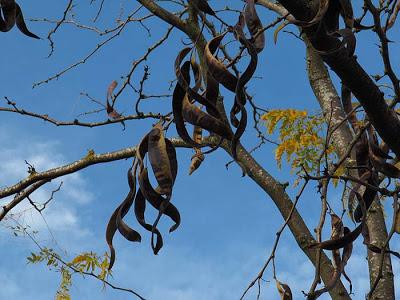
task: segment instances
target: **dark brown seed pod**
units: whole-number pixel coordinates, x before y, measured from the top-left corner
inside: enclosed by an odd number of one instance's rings
[[[190,0],[199,10],[207,14],[211,15],[215,15],[215,13],[211,7],[209,5],[207,1],[208,0]]]
[[[178,82],[183,89],[187,93],[189,98],[194,100],[205,106],[212,114],[218,116],[219,114],[217,109],[214,103],[208,99],[204,97],[198,93],[194,89],[190,88],[190,71],[191,61],[186,61],[181,68],[183,60],[192,48],[185,48],[180,51],[175,61],[175,71],[177,78]]]
[[[8,32],[12,29],[16,22],[17,6],[16,2],[13,0],[4,0],[0,2],[1,6],[1,11],[4,18],[4,20],[0,13],[0,31],[4,32]]]
[[[167,152],[163,129],[161,124],[156,124],[152,129],[149,134],[148,145],[148,155],[150,163],[156,179],[160,187],[162,194],[170,195],[172,192],[173,180],[172,176],[170,163]]]
[[[236,76],[229,72],[225,65],[221,61],[217,59],[214,55],[226,33],[218,36],[209,41],[206,45],[204,55],[205,60],[209,74],[218,82],[230,91],[235,92],[236,87],[237,83],[237,79]]]
[[[204,129],[217,134],[226,139],[231,140],[232,134],[229,128],[223,123],[218,119],[206,113],[201,110],[196,106],[190,103],[190,102],[187,98],[183,98],[183,108],[182,112],[184,120],[190,123],[190,124],[198,126]]]
[[[130,189],[128,194],[123,202],[120,206],[116,218],[116,222],[118,230],[127,240],[132,241],[136,241],[140,242],[141,238],[139,234],[134,230],[127,225],[123,220],[123,219],[129,210],[133,203],[136,191],[136,164],[135,167],[135,175],[132,174],[132,167],[128,171],[128,181]]]
[[[183,111],[183,104],[185,97],[187,100],[187,95],[186,93],[181,86],[177,83],[174,90],[172,100],[172,107],[175,125],[176,126],[176,130],[178,134],[182,139],[184,141],[190,145],[194,147],[201,147],[201,145],[196,143],[197,142],[193,141],[187,130],[185,126],[185,122],[183,116],[182,109]]]
[[[134,208],[136,218],[140,225],[146,229],[147,230],[154,233],[157,236],[155,248],[154,246],[153,250],[154,254],[157,254],[162,247],[163,245],[163,239],[161,234],[157,228],[153,229],[152,225],[146,223],[145,218],[145,214],[144,216],[146,205],[146,200],[144,196],[141,191],[140,189],[136,194]]]
[[[246,99],[244,88],[247,83],[252,77],[255,73],[258,61],[258,57],[257,52],[254,46],[246,39],[243,31],[240,26],[235,26],[235,35],[238,39],[241,44],[246,48],[250,56],[250,62],[249,64],[241,76],[237,79],[237,85],[235,91],[235,103],[231,110],[231,121],[234,126],[237,125],[237,129],[232,140],[232,155],[234,159],[237,159],[236,147],[238,142],[240,138],[243,134],[246,128],[247,124],[247,113],[245,109]],[[236,111],[241,111],[241,117],[238,125],[235,116]]]
[[[113,237],[118,229],[128,240],[133,241],[140,242],[141,238],[140,234],[135,231],[127,226],[121,219],[125,216],[131,205],[132,198],[134,195],[133,186],[130,186],[130,190],[127,196],[123,202],[118,206],[111,216],[106,229],[106,241],[110,249],[110,256],[109,271],[112,268],[115,261],[115,250],[113,246]],[[132,180],[129,178],[131,170],[129,168],[128,175],[128,182]],[[132,184],[132,182],[129,183]]]
[[[333,1],[325,0],[320,0],[319,2],[319,6],[318,11],[311,21],[306,21],[296,20],[291,22],[294,24],[303,27],[310,27],[318,23],[324,18],[327,13],[329,6],[330,2],[334,2]]]
[[[29,31],[24,20],[23,14],[21,9],[19,5],[17,3],[16,5],[16,19],[15,21],[18,29],[24,34],[29,37],[30,37],[37,39],[41,39],[37,35]]]
[[[258,53],[264,49],[265,45],[265,37],[263,32],[260,32],[263,30],[263,26],[259,17],[257,13],[254,0],[247,0],[247,3],[245,7],[243,16],[252,38],[253,43],[254,47]],[[240,16],[238,24],[242,24],[241,18]]]
[[[356,229],[347,234],[342,236],[340,238],[327,240],[320,243],[317,243],[310,245],[310,248],[319,248],[327,250],[332,250],[339,249],[344,247],[348,244],[353,242],[360,234],[361,233],[363,224],[361,224],[356,227]]]
[[[160,211],[162,203],[167,201],[167,199],[163,197],[160,193],[159,188],[155,189],[152,187],[148,177],[148,173],[145,167],[141,172],[139,176],[140,190],[143,195],[149,202],[154,208]],[[169,231],[172,232],[178,228],[181,220],[179,210],[171,203],[165,207],[164,214],[171,218],[171,220],[176,223],[171,227]]]

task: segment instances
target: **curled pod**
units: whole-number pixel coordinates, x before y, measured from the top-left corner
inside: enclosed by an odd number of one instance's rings
[[[160,211],[163,202],[169,201],[165,198],[160,194],[159,188],[155,189],[152,186],[148,177],[148,172],[145,167],[141,172],[139,176],[139,180],[141,193],[149,202],[154,208]],[[171,227],[169,231],[172,232],[178,228],[180,224],[181,220],[180,214],[177,208],[170,202],[169,204],[165,206],[164,214],[168,216],[175,224]]]
[[[8,32],[12,29],[16,22],[17,6],[20,7],[16,4],[15,0],[2,0],[0,4],[1,4],[0,8],[3,16],[2,17],[0,13],[0,31],[4,32]],[[4,20],[3,18],[4,15]]]
[[[135,192],[133,186],[131,186],[132,182],[130,182],[130,190],[127,196],[123,202],[116,208],[109,220],[106,230],[106,241],[110,249],[110,256],[109,271],[112,268],[115,261],[115,250],[113,246],[113,238],[117,230],[126,238],[131,241],[139,242],[141,241],[141,237],[139,233],[132,229],[121,220],[126,214],[131,206]],[[128,170],[128,182],[133,179],[129,179],[131,175],[131,169]]]
[[[206,45],[204,54],[205,62],[207,66],[207,69],[209,73],[217,82],[221,84],[230,91],[235,92],[236,87],[237,83],[237,79],[236,76],[229,72],[225,65],[217,58],[214,55],[226,33],[218,36],[209,41]]]
[[[232,138],[232,134],[230,130],[223,122],[216,118],[204,112],[196,106],[190,103],[190,102],[187,98],[183,98],[183,108],[182,112],[184,120],[190,123],[190,124],[198,126],[204,129],[217,134],[226,139],[231,140]]]
[[[247,113],[244,107],[246,103],[246,98],[244,90],[245,85],[247,84],[255,73],[258,61],[258,57],[257,52],[254,46],[246,39],[243,31],[240,26],[235,26],[235,35],[238,39],[241,44],[246,48],[250,56],[250,61],[247,67],[241,76],[237,79],[237,85],[235,89],[235,101],[234,105],[231,110],[231,122],[237,129],[232,140],[232,155],[235,160],[237,157],[236,146],[240,138],[243,134],[247,125]],[[239,122],[236,121],[235,114],[236,110],[241,112],[241,117]]]
[[[258,53],[262,51],[264,49],[265,45],[265,39],[264,32],[260,32],[263,30],[263,26],[255,8],[255,1],[253,0],[247,0],[247,3],[244,10],[244,19],[251,35],[253,42],[254,47]],[[239,22],[240,25],[242,23],[241,18],[243,17],[240,17]]]
[[[147,230],[156,234],[157,238],[155,247],[153,247],[153,251],[156,255],[162,247],[163,245],[163,239],[161,234],[157,228],[153,229],[152,225],[146,223],[145,218],[146,200],[140,189],[139,189],[137,193],[136,194],[134,208],[135,215],[137,220],[141,226]]]
[[[16,19],[15,21],[18,29],[24,34],[29,37],[37,39],[41,39],[37,35],[29,31],[24,20],[23,14],[21,9],[19,5],[17,3],[16,6]]]
[[[187,55],[192,48],[185,48],[179,52],[175,61],[175,71],[177,78],[178,82],[183,89],[188,94],[189,98],[194,100],[198,102],[206,107],[208,111],[211,111],[213,115],[218,115],[218,111],[214,103],[208,99],[204,97],[198,93],[194,89],[190,88],[190,70],[191,62],[186,60],[181,68],[182,61]],[[196,74],[194,69],[195,78],[196,80]],[[200,83],[201,85],[201,80]]]

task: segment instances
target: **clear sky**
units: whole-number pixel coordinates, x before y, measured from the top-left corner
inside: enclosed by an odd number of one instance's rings
[[[178,148],[179,170],[172,200],[181,212],[182,223],[179,229],[171,234],[166,233],[171,221],[163,217],[161,228],[164,234],[164,247],[156,257],[152,254],[149,234],[138,226],[132,213],[127,216],[128,222],[142,233],[143,240],[141,244],[127,242],[117,234],[115,238],[117,257],[111,282],[123,287],[132,288],[148,299],[203,300],[238,299],[248,284],[256,275],[271,251],[275,236],[283,221],[270,198],[248,177],[241,177],[240,169],[232,164],[227,171],[225,164],[231,159],[221,150],[207,156],[201,168],[190,177],[187,174],[192,152]],[[108,84],[126,74],[132,62],[141,56],[145,50],[163,35],[167,25],[150,19],[144,24],[152,29],[151,35],[140,25],[131,24],[126,31],[87,62],[68,72],[58,79],[32,89],[33,83],[46,79],[84,57],[103,39],[90,31],[78,30],[73,25],[63,25],[54,37],[55,53],[48,59],[49,45],[45,37],[54,25],[40,22],[28,22],[29,28],[44,39],[37,41],[24,36],[15,28],[11,32],[1,33],[0,80],[0,97],[7,96],[21,108],[49,115],[61,120],[72,120],[81,113],[98,107],[79,94],[84,91],[104,103]],[[100,254],[108,250],[105,240],[105,228],[111,214],[127,193],[126,171],[132,161],[120,161],[107,164],[97,165],[61,179],[64,185],[44,213],[45,221],[35,212],[28,210],[20,220],[39,232],[40,242],[59,251],[66,251],[69,258],[85,251],[95,251]],[[136,145],[151,126],[151,121],[129,121],[124,132],[119,124],[90,129],[75,127],[57,127],[39,120],[2,112],[0,126],[0,187],[10,185],[27,176],[26,160],[41,171],[82,158],[90,148],[99,153]],[[318,107],[306,78],[304,44],[292,35],[281,32],[277,46],[273,44],[272,31],[266,31],[267,46],[260,56],[257,77],[249,88],[257,103],[266,108],[285,108],[292,107],[316,112]],[[0,267],[0,300],[53,299],[59,283],[60,275],[43,265],[28,265],[26,257],[38,249],[27,237],[14,237],[10,230],[1,226],[0,231],[1,262]],[[278,279],[290,285],[295,299],[303,299],[302,290],[307,291],[313,279],[314,270],[306,257],[298,248],[290,232],[285,230],[276,257]],[[150,68],[150,79],[146,84],[146,91],[155,94],[168,93],[169,81],[174,79],[173,63],[177,52],[183,47],[181,40],[183,36],[175,30],[168,43],[152,54],[146,63]],[[129,294],[103,287],[96,280],[75,275],[73,279],[72,298],[77,300],[96,299],[133,299]],[[368,289],[368,271],[366,261],[366,252],[359,238],[346,270],[353,280],[354,299],[364,299],[364,294]],[[34,2],[20,0],[26,18],[61,18],[66,1],[40,1]],[[361,33],[356,54],[371,75],[381,70],[373,35]],[[299,210],[312,230],[317,224],[320,204],[315,185],[311,184],[299,204]],[[278,170],[273,154],[274,145],[267,145],[254,153],[257,160],[281,182],[295,179],[288,171]],[[121,9],[129,10],[134,7],[136,1],[107,1],[97,27],[113,26],[113,21]],[[264,277],[269,282],[263,283],[261,299],[279,299],[269,268]],[[170,98],[143,102],[143,111],[169,111],[171,105]],[[122,113],[131,113],[137,95],[125,92],[119,101],[117,109]],[[76,4],[77,19],[85,21],[94,17],[95,9],[88,6],[89,0]],[[61,180],[56,180],[32,196],[36,201],[45,200]],[[243,142],[249,150],[258,143],[250,124]],[[93,116],[81,117],[82,120],[105,120],[108,116],[103,112]],[[276,16],[261,9],[264,24],[275,20]],[[341,190],[331,192],[331,201],[339,205]],[[137,85],[142,75],[144,65],[137,69],[133,82]],[[391,40],[398,41],[400,36],[397,23]],[[394,273],[398,275],[400,266],[397,260],[393,260]],[[398,70],[400,56],[394,54],[393,61]],[[296,187],[287,189],[292,196],[298,192]],[[255,288],[246,299],[255,299]],[[391,247],[398,249],[399,243],[396,239]],[[24,202],[18,210],[30,208]],[[172,129],[168,136],[175,136]]]

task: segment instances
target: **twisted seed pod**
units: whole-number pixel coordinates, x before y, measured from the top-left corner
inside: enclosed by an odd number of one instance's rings
[[[229,72],[225,65],[213,55],[215,53],[219,46],[226,33],[218,36],[209,41],[206,45],[204,54],[205,62],[207,66],[207,69],[209,73],[215,80],[221,84],[230,91],[235,92],[236,87],[237,83],[237,79],[236,76]]]
[[[1,9],[4,19],[3,18],[0,13],[0,31],[4,32],[8,32],[12,29],[16,22],[17,5],[14,0],[2,0],[1,2],[0,0]]]
[[[201,110],[196,106],[190,103],[190,102],[187,98],[183,98],[183,107],[182,112],[184,120],[190,123],[190,124],[198,126],[204,129],[217,134],[226,139],[231,140],[232,134],[228,127],[224,123],[218,119],[206,113]]]
[[[239,17],[239,24],[242,25],[242,18],[244,19],[248,28],[254,43],[253,42],[254,47],[258,53],[264,49],[265,45],[265,38],[264,33],[259,32],[264,29],[255,7],[255,0],[247,0],[247,3],[245,7],[244,11],[243,17]]]
[[[109,271],[112,268],[115,261],[115,250],[113,246],[113,238],[117,230],[126,238],[131,241],[139,242],[141,241],[141,237],[139,233],[132,229],[123,222],[122,219],[126,214],[132,204],[133,199],[135,192],[135,185],[132,181],[131,169],[129,169],[128,174],[128,181],[130,184],[130,190],[124,201],[116,208],[109,220],[106,230],[106,241],[110,249],[110,256]]]
[[[244,90],[245,85],[247,84],[255,73],[258,61],[258,57],[257,52],[254,46],[246,39],[243,31],[241,26],[235,26],[235,35],[238,39],[241,44],[246,48],[250,56],[250,61],[247,67],[241,76],[237,79],[237,85],[235,89],[235,101],[234,105],[231,110],[231,122],[237,129],[232,140],[232,155],[235,160],[237,158],[236,147],[238,142],[240,138],[243,134],[247,125],[247,113],[245,107],[246,102],[246,98]],[[235,116],[236,111],[241,111],[241,116],[240,121],[237,123]],[[240,18],[239,21],[240,24]]]
[[[16,6],[16,24],[18,29],[24,34],[29,37],[35,38],[36,39],[40,39],[40,37],[29,31],[24,20],[23,14],[21,9],[19,5],[17,3]]]
[[[189,98],[194,100],[205,106],[212,115],[219,116],[218,110],[213,102],[199,94],[194,89],[190,88],[190,70],[191,62],[185,62],[183,67],[181,67],[183,60],[187,55],[192,48],[185,48],[179,52],[175,61],[175,71],[178,82],[183,89],[187,93]],[[195,79],[197,83],[196,74],[196,70],[195,73]],[[200,80],[200,86],[201,84],[201,78]]]
[[[140,225],[150,232],[154,232],[156,234],[157,238],[155,247],[153,249],[154,254],[157,254],[162,247],[163,245],[163,241],[162,236],[158,229],[156,227],[154,230],[152,225],[146,223],[145,218],[146,200],[140,189],[139,189],[137,193],[136,193],[134,209],[135,214],[136,218]]]

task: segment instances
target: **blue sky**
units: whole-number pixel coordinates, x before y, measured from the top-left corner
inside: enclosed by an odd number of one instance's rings
[[[128,215],[132,224],[143,233],[143,243],[134,245],[116,236],[117,259],[114,268],[113,283],[134,289],[148,299],[238,299],[248,284],[256,275],[271,251],[275,236],[283,220],[267,195],[247,177],[242,178],[239,168],[233,164],[227,171],[225,165],[230,159],[224,152],[218,151],[208,156],[199,170],[189,178],[187,172],[192,152],[178,148],[179,174],[174,189],[173,201],[182,214],[182,224],[176,232],[168,234],[169,220],[163,218],[164,246],[157,257],[152,254],[148,233],[140,230],[132,214]],[[55,53],[47,60],[49,45],[45,39],[38,41],[25,37],[15,29],[0,35],[2,47],[0,81],[1,96],[8,96],[22,108],[50,115],[62,120],[72,120],[79,114],[95,107],[79,93],[85,92],[104,102],[108,84],[128,72],[131,62],[141,56],[144,50],[161,37],[166,29],[165,24],[151,20],[145,24],[153,28],[151,37],[141,26],[132,24],[123,34],[86,63],[67,73],[59,79],[33,89],[32,84],[50,77],[83,57],[99,42],[99,38],[91,32],[77,30],[70,25],[63,26],[55,36]],[[44,214],[49,227],[37,213],[28,210],[20,220],[40,232],[40,241],[43,245],[67,251],[67,258],[91,249],[101,254],[108,249],[105,240],[105,227],[112,212],[127,193],[126,171],[131,161],[120,161],[104,165],[98,165],[64,178],[62,188]],[[73,127],[59,128],[41,121],[3,112],[0,124],[0,186],[4,187],[27,176],[25,159],[41,171],[79,159],[92,149],[99,153],[136,145],[151,126],[151,121],[129,122],[124,132],[119,124],[91,129]],[[268,108],[296,108],[317,111],[318,107],[306,78],[305,67],[305,50],[302,43],[291,35],[281,32],[277,46],[272,43],[272,32],[267,31],[267,48],[261,55],[256,75],[263,78],[254,80],[250,90],[259,105]],[[35,245],[27,238],[14,236],[10,230],[0,227],[0,245],[3,259],[0,265],[0,299],[52,299],[59,284],[59,275],[43,266],[26,264],[26,258],[31,251],[36,251]],[[276,260],[279,279],[291,286],[295,299],[304,299],[301,290],[308,290],[313,278],[313,268],[304,255],[299,251],[289,231],[285,231],[281,240]],[[151,56],[148,63],[151,75],[146,87],[149,93],[165,93],[174,77],[173,64],[177,51],[182,47],[180,33],[174,31],[169,42]],[[75,275],[71,292],[73,299],[133,299],[129,294],[109,289],[103,290],[101,284],[90,278],[83,279]],[[346,271],[353,279],[354,299],[363,299],[368,287],[368,273],[364,250],[359,239]],[[26,18],[60,18],[66,1],[41,1],[36,4],[20,0]],[[370,74],[374,74],[381,69],[381,62],[377,60],[374,36],[362,33],[359,39],[357,55]],[[310,185],[299,204],[299,210],[311,229],[316,226],[319,213],[319,199],[314,185]],[[254,154],[257,160],[280,181],[293,181],[293,176],[285,170],[278,170],[272,154],[274,146],[266,145]],[[133,8],[136,1],[117,1],[118,5],[105,1],[105,13],[97,25],[102,28],[107,24],[111,24],[121,8]],[[170,99],[143,102],[143,111],[167,111],[170,107]],[[123,113],[131,113],[136,95],[124,93],[119,101],[117,109]],[[86,1],[76,6],[78,20],[87,20],[94,16],[94,9],[90,9]],[[272,281],[263,284],[261,299],[280,299]],[[44,38],[52,25],[36,22],[28,22],[30,29]],[[35,201],[48,198],[50,192],[60,183],[58,179],[34,194]],[[258,143],[250,125],[243,144],[249,149]],[[262,18],[265,24],[275,19],[274,15],[262,9]],[[332,202],[338,203],[341,191],[331,191]],[[142,75],[143,67],[139,67],[133,81],[137,83]],[[106,120],[105,112],[86,119]],[[391,39],[398,41],[400,34],[397,26]],[[395,274],[399,272],[400,264],[393,259]],[[256,299],[254,288],[245,299]],[[263,278],[271,280],[272,274],[269,268]],[[398,69],[400,57],[394,56],[393,62]],[[298,189],[290,187],[289,193],[294,196]],[[30,208],[24,202],[17,210]],[[391,247],[398,248],[399,244],[396,239]]]

